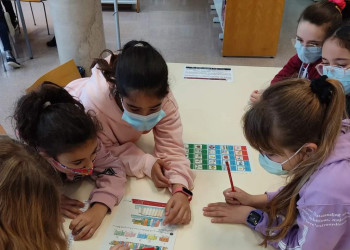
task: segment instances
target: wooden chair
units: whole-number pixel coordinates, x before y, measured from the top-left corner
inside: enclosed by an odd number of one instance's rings
[[[42,76],[32,85],[28,88],[26,90],[27,93],[37,88],[45,81],[50,81],[62,87],[64,87],[69,83],[74,80],[75,80],[82,77],[81,76],[74,62],[74,60],[71,60],[67,62],[50,71]]]
[[[38,3],[42,3],[43,5],[45,17],[47,29],[48,35],[50,35],[48,23],[47,18],[46,10],[44,2],[45,1],[47,0],[19,0],[22,2],[29,2],[30,6],[33,19],[35,27],[36,25],[36,23],[32,7],[32,2]]]
[[[6,135],[6,132],[2,126],[0,124],[0,135]]]

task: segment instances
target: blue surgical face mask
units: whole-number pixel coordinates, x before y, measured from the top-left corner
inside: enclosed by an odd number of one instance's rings
[[[333,79],[337,80],[342,83],[345,93],[345,94],[349,94],[350,92],[350,69],[345,69],[341,67],[327,66],[323,66],[323,74],[327,75],[327,77]]]
[[[301,44],[300,41],[297,40],[295,44],[295,48],[297,52],[299,58],[302,62],[307,64],[312,63],[318,60],[322,55],[322,48],[320,47],[306,47]]]
[[[160,120],[166,116],[165,112],[162,110],[159,111],[146,116],[144,116],[132,113],[126,110],[125,106],[124,108],[124,112],[122,116],[122,120],[126,121],[128,123],[135,129],[139,131],[148,131],[152,129]]]
[[[262,167],[268,172],[272,174],[279,175],[284,175],[288,174],[288,171],[284,170],[283,169],[283,164],[287,163],[290,160],[296,155],[298,154],[303,147],[303,146],[298,150],[290,157],[286,160],[281,163],[278,163],[269,159],[266,155],[260,154],[259,155],[259,162]]]

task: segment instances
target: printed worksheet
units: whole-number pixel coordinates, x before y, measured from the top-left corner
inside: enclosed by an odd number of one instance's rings
[[[109,229],[108,230],[102,245],[101,250],[107,250],[112,246],[118,244],[122,244],[127,246],[131,249],[141,249],[164,250],[173,250],[176,237],[176,226],[162,225],[165,218],[165,209],[166,203],[151,201],[140,199],[136,199],[125,197],[118,206],[118,209]]]
[[[186,157],[190,160],[190,165],[191,169],[196,170],[213,170],[226,171],[226,161],[230,167],[230,170],[236,172],[250,172],[252,171],[248,153],[247,147],[242,145],[229,145],[207,144],[185,144]]]
[[[191,66],[187,65],[184,69],[184,76],[183,74],[184,79],[193,79],[214,80],[220,80],[229,82],[233,82],[233,72],[232,68],[213,67],[199,66]]]

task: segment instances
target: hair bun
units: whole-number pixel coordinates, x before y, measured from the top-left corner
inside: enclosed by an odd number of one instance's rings
[[[334,86],[330,83],[327,80],[327,76],[325,75],[322,76],[316,79],[312,80],[310,85],[312,92],[316,94],[321,103],[323,103],[327,104],[331,101],[334,88]]]

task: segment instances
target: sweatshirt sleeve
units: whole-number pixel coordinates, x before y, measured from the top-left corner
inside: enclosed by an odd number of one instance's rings
[[[125,168],[126,174],[129,176],[134,176],[138,178],[143,178],[146,174],[146,176],[151,177],[151,171],[153,166],[157,159],[150,154],[144,153],[136,144],[132,142],[128,142],[121,145],[117,143],[113,143],[105,133],[102,130],[99,134],[99,138],[103,141],[108,150],[113,153],[113,155],[117,156],[123,163]]]
[[[290,58],[288,62],[282,69],[274,78],[271,82],[271,85],[277,82],[288,79],[289,78],[297,77],[298,74],[302,63],[298,57],[298,55],[297,54]]]
[[[182,125],[180,116],[176,102],[171,98],[173,98],[171,92],[168,99],[163,108],[166,113],[166,115],[157,125],[153,130],[155,142],[155,153],[156,157],[161,159],[172,169],[165,171],[165,176],[169,179],[172,184],[181,184],[185,186],[190,189],[194,188],[193,187],[194,175],[190,168],[190,162],[185,155],[185,151],[182,139]]]
[[[97,202],[104,204],[111,210],[115,205],[119,204],[124,194],[126,181],[126,176],[124,167],[122,162],[108,151],[106,149],[102,143],[99,143],[97,154],[95,161],[94,171],[92,177],[96,181],[95,187],[92,191],[90,195],[91,204]]]
[[[278,249],[301,249],[305,250],[322,249],[337,249],[337,246],[348,231],[348,226],[347,219],[348,214],[343,206],[325,205],[315,205],[313,206],[307,206],[302,208],[298,208],[299,213],[296,224],[291,228],[286,236],[280,242],[269,242],[269,244]],[[268,217],[266,213],[264,213],[262,221],[256,226],[255,230],[263,234],[266,234],[267,225],[268,221]],[[278,219],[278,224],[282,222],[282,217]]]

